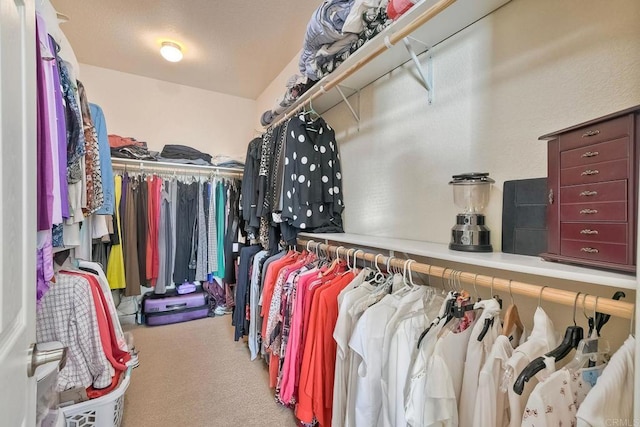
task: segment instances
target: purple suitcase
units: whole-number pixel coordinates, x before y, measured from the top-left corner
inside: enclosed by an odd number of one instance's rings
[[[142,311],[145,319],[145,323],[149,326],[153,326],[169,324],[204,318],[208,316],[209,312],[209,308],[205,293],[201,292],[197,292],[183,295],[164,296],[148,294],[143,298],[142,307]]]

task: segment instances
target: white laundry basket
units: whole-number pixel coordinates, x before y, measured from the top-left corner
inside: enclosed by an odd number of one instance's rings
[[[67,427],[120,427],[122,422],[124,403],[124,395],[130,383],[130,370],[128,370],[124,378],[118,387],[109,393],[101,397],[76,404],[60,408],[64,416]]]

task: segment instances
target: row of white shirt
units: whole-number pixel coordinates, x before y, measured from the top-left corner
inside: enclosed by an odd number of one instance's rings
[[[535,377],[527,383],[521,396],[513,391],[513,385],[519,373],[534,359],[557,347],[557,338],[553,323],[541,307],[536,309],[532,331],[528,338],[515,344],[510,337],[500,335],[499,303],[492,299],[481,301],[473,307],[482,310],[472,325],[458,334],[442,319],[449,294],[444,299],[428,287],[402,288],[402,275],[393,277],[392,294],[385,293],[389,286],[375,286],[364,281],[364,271],[338,296],[339,313],[334,334],[337,343],[332,422],[332,426],[396,426],[497,427],[575,425],[576,416],[580,427],[604,425],[604,419],[627,419],[631,417],[633,397],[633,337],[629,338],[606,367],[586,368],[572,373],[564,369],[554,372],[541,383]],[[482,340],[478,339],[484,327],[485,319],[495,319]],[[432,322],[432,327],[422,341],[419,350],[416,344],[421,334]],[[579,405],[586,398],[590,405]],[[558,420],[568,420],[568,424],[560,424]],[[591,388],[599,376],[597,387]],[[548,370],[538,376],[548,375]]]
[[[472,418],[461,417],[459,426],[513,427],[600,426],[631,422],[633,407],[633,380],[634,338],[630,336],[607,364],[573,371],[563,368],[549,374],[554,368],[553,360],[547,360],[547,368],[526,383],[523,393],[519,396],[512,388],[520,372],[534,359],[542,356],[557,346],[553,324],[542,308],[538,307],[534,315],[534,326],[531,334],[526,341],[514,349],[506,336],[497,337],[480,373],[478,380],[477,397]],[[461,415],[467,413],[464,399],[459,406]]]
[[[402,287],[402,275],[394,278],[391,294],[387,294],[384,286],[376,287],[356,277],[357,287],[349,286],[339,295],[339,313],[334,335],[337,345],[332,421],[332,426],[399,426],[458,425],[457,402],[463,399],[472,409],[475,402],[475,387],[484,358],[466,357],[468,352],[475,354],[488,353],[499,332],[499,323],[495,321],[482,341],[477,340],[486,320],[499,315],[500,306],[496,300],[481,301],[476,307],[483,310],[474,323],[461,333],[442,333],[445,321],[438,321],[426,336],[419,350],[417,346],[420,335],[433,321],[444,315],[447,299],[452,298],[452,293],[444,298],[429,287]],[[477,339],[471,345],[467,345],[473,335]]]

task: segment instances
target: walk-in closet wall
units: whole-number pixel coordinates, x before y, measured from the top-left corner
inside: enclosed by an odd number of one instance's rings
[[[151,150],[161,151],[165,144],[178,144],[187,145],[212,155],[222,154],[244,159],[247,143],[254,135],[255,101],[248,99],[130,74],[85,64],[81,64],[80,76],[93,102],[102,107],[106,118],[109,133],[133,137],[137,139],[147,141]]]
[[[430,106],[412,63],[408,63],[360,91],[360,129],[345,104],[340,104],[322,115],[335,130],[340,144],[345,202],[345,231],[354,233],[448,243],[456,212],[449,182],[453,174],[472,171],[489,172],[496,181],[487,214],[494,250],[501,251],[502,185],[507,180],[542,177],[547,175],[546,143],[538,140],[540,135],[626,108],[640,103],[640,28],[637,24],[640,2],[633,0],[602,1],[598,0],[513,0],[502,8],[441,43],[432,50],[434,69],[434,103]],[[527,275],[527,282],[610,297],[616,289]],[[560,334],[571,321],[571,309],[546,302],[543,307],[552,317]],[[628,334],[630,322],[613,318],[605,329],[616,349]],[[529,328],[537,300],[515,297]],[[513,272],[457,266],[461,270],[517,279],[524,276]],[[291,65],[281,77],[280,88],[295,69]],[[625,290],[628,301],[635,301],[635,292]],[[583,313],[578,311],[578,323],[585,325]],[[437,265],[451,265],[441,260],[430,260]],[[262,106],[265,101],[261,96],[257,104]],[[509,295],[501,295],[508,304]]]
[[[434,105],[427,105],[427,93],[422,87],[412,63],[397,69],[361,90],[359,128],[344,102],[322,115],[335,130],[342,156],[345,200],[345,226],[347,232],[447,243],[457,211],[453,203],[452,190],[448,184],[453,174],[472,171],[489,172],[496,181],[487,214],[494,250],[501,250],[502,183],[507,180],[546,176],[546,143],[536,140],[540,135],[640,103],[640,52],[638,48],[640,3],[635,0],[604,2],[597,0],[513,0],[500,9],[433,48],[434,82]],[[279,83],[282,89],[289,71]],[[261,96],[257,105],[264,105]],[[404,49],[401,43],[394,49]]]

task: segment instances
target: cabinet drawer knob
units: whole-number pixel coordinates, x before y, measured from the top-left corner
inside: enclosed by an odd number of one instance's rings
[[[594,209],[583,209],[578,213],[583,214],[597,214],[598,212],[598,210]]]
[[[589,151],[582,154],[581,158],[587,158],[594,157],[599,155],[599,153],[598,151],[594,151],[594,152]]]
[[[596,230],[586,229],[584,229],[580,231],[581,234],[586,235],[597,235],[600,233]]]
[[[598,130],[590,130],[592,131],[588,131],[582,135],[583,138],[587,137],[591,137],[599,134],[601,132]]]
[[[583,197],[588,197],[597,195],[598,193],[597,191],[593,191],[585,190],[587,191],[582,191],[579,195]]]
[[[599,250],[595,248],[587,247],[583,247],[582,249],[581,247],[581,252],[590,253],[599,253]]]
[[[599,174],[599,170],[593,170],[589,169],[584,171],[580,174],[583,176],[587,176]]]

